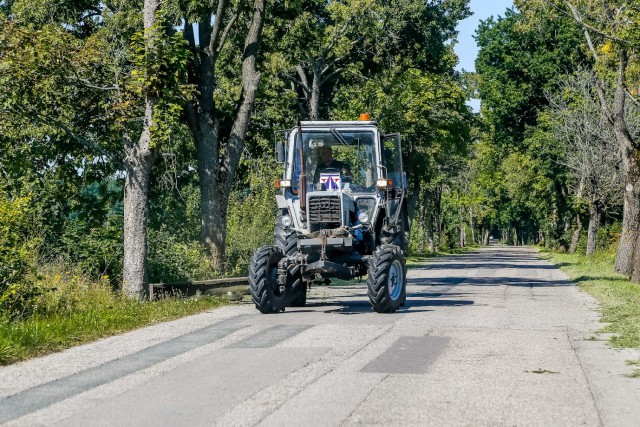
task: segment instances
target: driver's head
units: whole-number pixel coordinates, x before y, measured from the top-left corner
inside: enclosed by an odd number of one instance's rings
[[[319,150],[319,155],[321,164],[322,163],[327,163],[331,162],[332,158],[332,148],[329,146],[321,146]]]

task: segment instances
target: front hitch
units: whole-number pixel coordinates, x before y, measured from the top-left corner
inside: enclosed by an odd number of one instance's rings
[[[324,274],[344,280],[349,280],[353,278],[353,273],[352,269],[341,264],[325,260],[320,260],[307,265],[302,275],[307,279],[314,277],[317,274]]]

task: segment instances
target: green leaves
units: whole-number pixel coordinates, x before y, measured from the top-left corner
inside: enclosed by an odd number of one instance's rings
[[[133,33],[131,47],[131,60],[133,67],[130,73],[130,83],[128,89],[140,99],[145,96],[154,98],[158,101],[155,106],[151,130],[152,140],[152,147],[159,147],[170,140],[172,130],[178,125],[184,103],[192,97],[195,89],[192,85],[186,84],[187,65],[190,55],[187,44],[181,33],[170,35],[166,34],[167,23],[161,16],[153,27],[142,32]]]

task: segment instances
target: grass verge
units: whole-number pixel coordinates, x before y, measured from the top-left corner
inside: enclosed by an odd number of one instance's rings
[[[37,315],[18,321],[0,320],[0,366],[58,351],[104,337],[192,314],[224,304],[221,299],[208,297],[199,299],[167,299],[156,301],[139,303],[123,297],[115,297],[107,305],[97,304],[93,307],[69,313],[46,315]]]
[[[640,285],[630,282],[625,276],[615,273],[613,266],[615,254],[610,252],[599,252],[589,257],[577,254],[560,254],[548,252],[543,252],[544,257],[557,265],[571,277],[574,281],[578,282],[580,287],[595,297],[600,304],[603,322],[607,324],[602,330],[613,334],[609,342],[613,347],[622,348],[640,348]],[[632,376],[640,377],[640,369],[637,369]],[[640,361],[632,361],[631,364],[640,365]]]

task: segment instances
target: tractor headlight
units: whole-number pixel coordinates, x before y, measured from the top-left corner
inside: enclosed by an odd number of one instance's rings
[[[361,211],[358,215],[358,219],[360,223],[368,223],[369,219],[369,216],[367,212],[363,211]]]
[[[281,224],[285,227],[290,227],[292,224],[292,220],[290,216],[286,215],[284,216],[283,216],[281,220]]]

